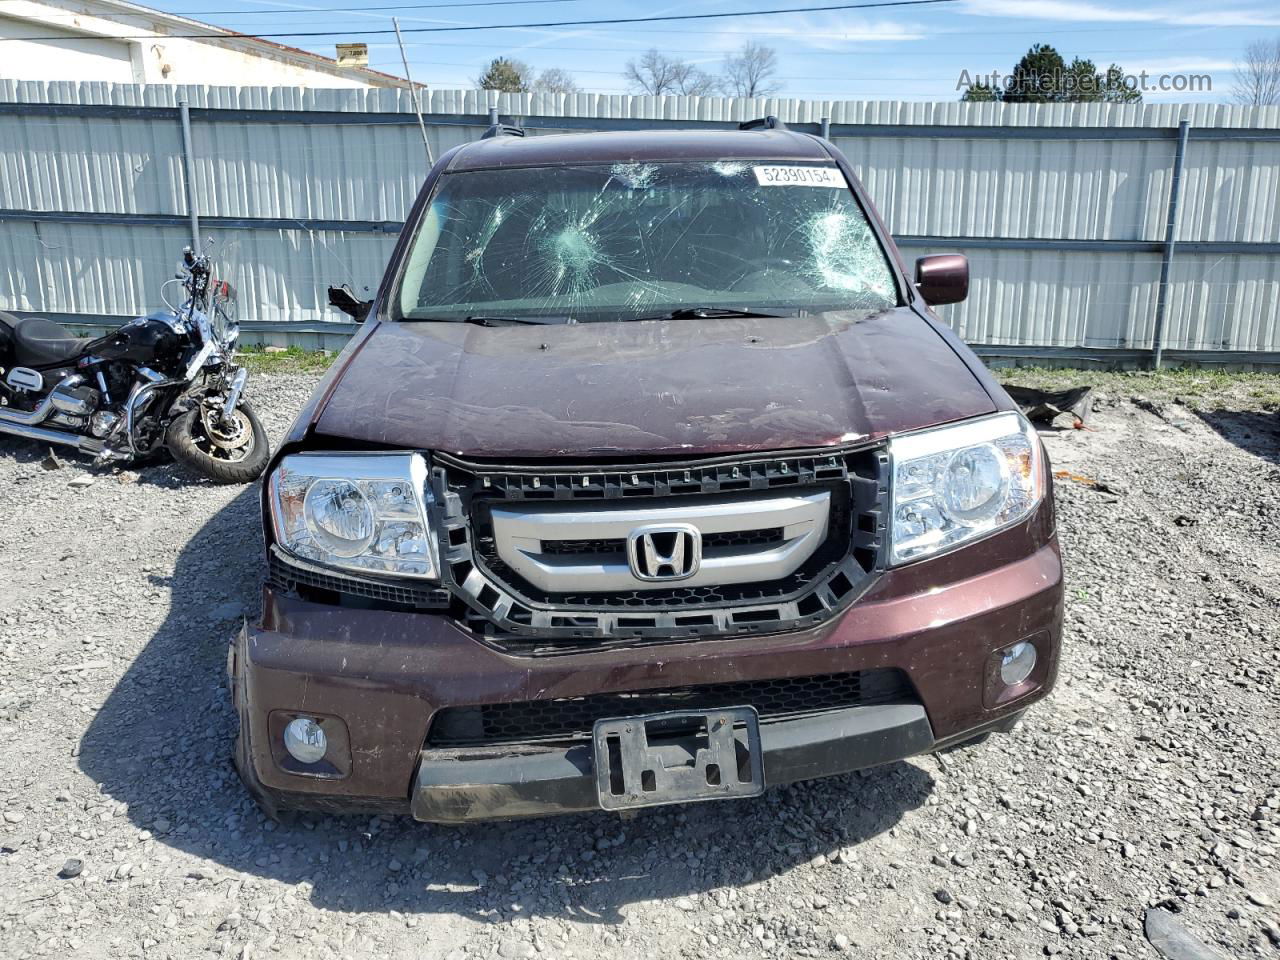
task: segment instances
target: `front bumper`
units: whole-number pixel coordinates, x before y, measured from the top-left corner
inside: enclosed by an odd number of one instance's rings
[[[1007,723],[1048,692],[1056,676],[1062,613],[1062,567],[1048,518],[985,541],[982,573],[973,574],[974,556],[966,550],[889,572],[846,613],[812,631],[593,650],[550,656],[520,656],[490,647],[444,616],[341,608],[303,601],[266,589],[262,625],[247,626],[235,640],[228,660],[242,730],[236,760],[246,783],[267,807],[391,811],[441,823],[597,809],[589,745],[481,747],[443,750],[425,747],[433,714],[446,707],[586,696],[604,691],[640,691],[679,686],[896,668],[905,672],[916,694],[913,702],[861,706],[761,724],[766,783],[772,784],[842,773],[915,755]],[[291,768],[278,737],[283,723],[298,713],[327,718],[347,754],[325,777]],[[992,685],[996,650],[1031,637],[1041,656],[1030,681],[1003,692]]]
[[[531,752],[493,746],[486,751],[424,750],[410,802],[412,815],[418,820],[441,823],[459,823],[493,819],[509,819],[598,809],[591,745],[585,744]],[[775,785],[851,772],[914,755],[932,748],[935,741],[924,708],[918,704],[888,704],[829,711],[817,715],[761,724],[760,731],[766,784]]]

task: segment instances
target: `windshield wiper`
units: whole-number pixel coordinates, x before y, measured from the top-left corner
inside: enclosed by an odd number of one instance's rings
[[[528,316],[522,317],[508,316],[471,315],[463,318],[463,322],[490,327],[513,325],[547,325],[570,324],[577,322],[571,317],[565,316]]]
[[[682,307],[660,315],[625,318],[630,321],[641,321],[697,319],[732,318],[738,317],[749,318],[779,318],[792,315],[774,313],[756,310],[751,310],[717,307]]]

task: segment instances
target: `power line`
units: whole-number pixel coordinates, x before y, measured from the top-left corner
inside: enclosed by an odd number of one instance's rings
[[[460,25],[408,28],[403,33],[427,33],[578,26],[594,26],[639,23],[701,20],[843,10],[907,7],[959,2],[956,0],[876,0],[878,2],[782,8],[766,10],[613,18],[593,20],[575,20],[514,24]],[[396,31],[386,29],[357,31],[300,31],[283,33],[245,34],[233,31],[199,34],[151,34],[132,36],[111,36],[106,39],[118,40],[193,39],[287,39],[313,37],[390,35]],[[79,39],[101,41],[102,37],[69,37],[61,36],[0,38],[0,42],[19,40],[30,41],[61,41]]]
[[[406,9],[438,9],[442,8],[580,2],[586,0],[467,0],[467,2],[373,6],[314,7],[301,5],[268,10],[218,10],[173,12],[172,15],[187,18],[210,15],[243,16],[269,15],[282,16],[323,12],[363,14],[369,11]],[[933,36],[973,35],[994,36],[1020,36],[1049,32],[1056,34],[1171,31],[1199,32],[1209,30],[1253,28],[1239,23],[1172,24],[1147,22],[1128,26],[1113,24],[1105,26],[1082,28],[1054,28],[1050,31],[1030,27],[1016,30],[972,30],[932,29],[928,32]],[[795,31],[743,30],[722,30],[728,34],[737,34],[747,37],[759,36],[796,37]],[[841,6],[802,8],[797,11],[765,11],[719,14],[710,16],[745,16],[778,12],[808,12],[858,8]],[[695,16],[683,18],[641,18],[623,21],[607,20],[590,22],[603,24],[654,19],[691,19]],[[654,29],[633,31],[639,33],[686,33],[679,29]],[[495,25],[484,29],[513,29],[551,24],[531,25]],[[867,41],[887,39],[868,34]],[[118,39],[153,39],[149,37],[123,37]],[[864,6],[891,6],[895,4],[869,4]],[[562,25],[578,25],[589,21],[580,21]],[[277,34],[273,36],[297,36],[301,34]],[[953,2],[953,0],[932,0],[932,2]],[[342,35],[344,31],[337,31],[329,35]],[[841,33],[827,38],[840,38]]]
[[[1076,33],[1106,33],[1136,31],[1144,32],[1173,30],[1193,32],[1223,29],[1246,29],[1239,25],[1219,24],[1190,25],[1186,24],[1145,24],[1128,27],[1114,26],[1091,28],[1067,28],[1048,31],[1038,28],[1026,28],[1018,30],[964,30],[930,29],[930,35],[936,37],[967,35],[998,36],[1002,35],[1017,36]],[[795,38],[800,36],[794,31],[740,30],[722,30],[721,33],[753,37],[767,36],[785,38]],[[632,31],[630,33],[660,34],[675,33],[684,34],[688,31],[676,29],[652,28]],[[826,35],[838,38],[840,34]]]

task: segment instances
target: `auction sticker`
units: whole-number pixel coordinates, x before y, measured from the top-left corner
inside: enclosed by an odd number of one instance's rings
[[[847,189],[848,185],[841,171],[835,166],[759,165],[753,167],[758,184],[762,186],[804,186]]]

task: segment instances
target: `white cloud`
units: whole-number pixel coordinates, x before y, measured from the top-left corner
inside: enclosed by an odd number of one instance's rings
[[[1236,27],[1280,27],[1280,15],[1272,13],[1261,13],[1243,10],[1177,14],[1172,21],[1180,25]]]
[[[1144,71],[1150,74],[1172,74],[1209,73],[1233,71],[1237,64],[1231,60],[1189,57],[1180,57],[1154,60],[1136,60],[1128,57],[1123,65],[1126,72],[1133,73]]]
[[[1142,11],[1100,6],[1088,3],[1065,2],[1065,0],[965,0],[961,6],[962,12],[977,16],[1002,17],[1077,22],[1102,22],[1144,20],[1157,18],[1144,16]]]
[[[795,48],[837,51],[861,45],[896,42],[909,42],[924,39],[927,33],[919,27],[888,20],[869,20],[847,16],[818,14],[793,16],[786,21],[771,24],[768,34],[754,35],[732,30],[710,31],[698,36],[699,44],[728,52],[737,49],[745,42],[752,39],[766,45],[785,45],[789,49]]]
[[[1196,26],[1243,27],[1280,27],[1280,16],[1273,8],[1261,10],[1242,8],[1231,10],[1191,10],[1109,7],[1086,2],[1069,2],[1065,0],[964,0],[960,8],[963,13],[975,16],[1078,22],[1130,22]]]

